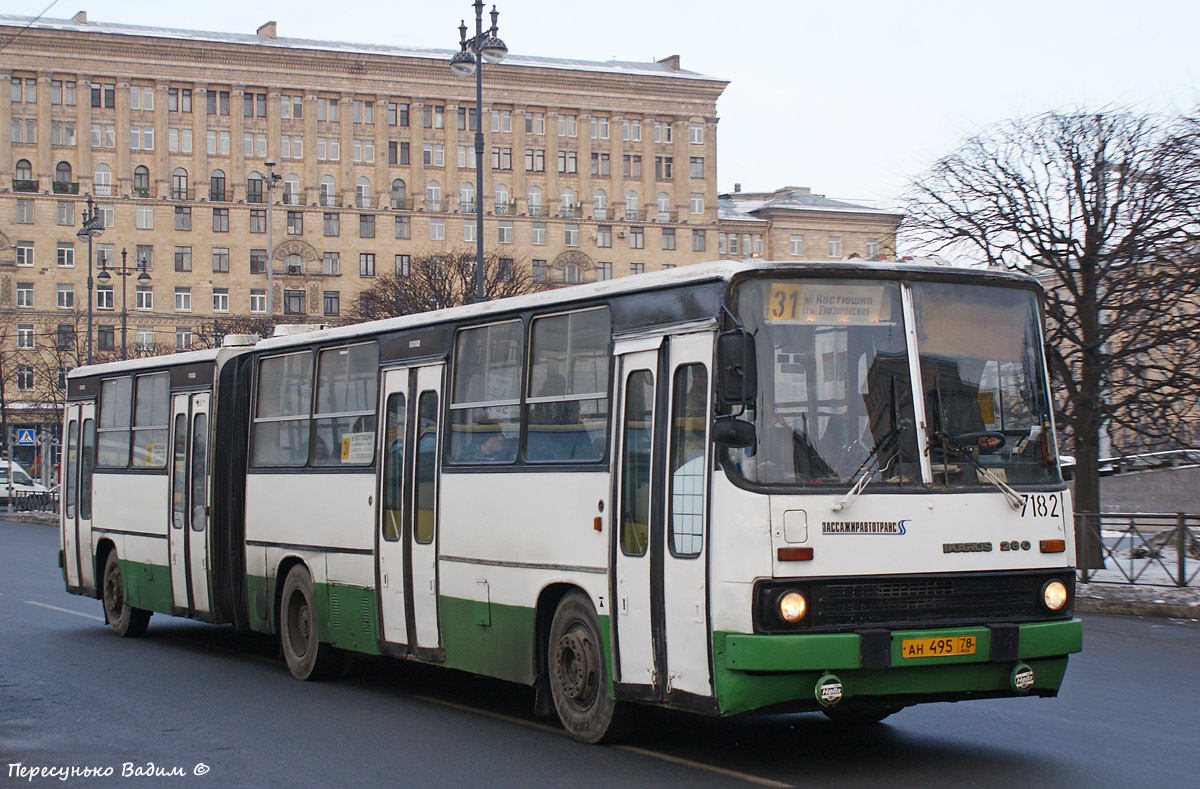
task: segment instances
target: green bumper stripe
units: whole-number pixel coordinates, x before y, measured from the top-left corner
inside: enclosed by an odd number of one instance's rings
[[[1080,652],[1082,648],[1082,621],[1076,618],[1065,622],[1044,623],[1024,625],[1020,626],[1019,658],[1026,659],[1055,656]]]
[[[534,661],[533,648],[536,619],[534,608],[488,603],[443,596],[440,600],[441,626],[447,666],[482,675],[496,677],[528,685],[534,682]]]
[[[120,559],[121,570],[126,600],[133,607],[156,612],[170,614],[172,610],[173,599],[169,567]]]

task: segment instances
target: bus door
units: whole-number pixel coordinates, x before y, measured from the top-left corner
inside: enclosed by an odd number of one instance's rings
[[[711,466],[708,448],[709,405],[711,388],[709,370],[714,345],[710,332],[671,337],[667,349],[668,371],[659,385],[669,395],[660,399],[660,411],[667,424],[656,436],[665,436],[666,476],[662,478],[666,533],[656,538],[655,547],[664,547],[652,573],[655,600],[662,600],[666,661],[665,691],[711,696],[709,649],[706,531],[709,470]]]
[[[170,497],[171,505],[169,539],[171,587],[174,609],[181,609],[190,615],[209,613],[208,534],[209,517],[208,480],[210,434],[209,425],[210,393],[174,394],[172,406]]]
[[[437,461],[440,444],[440,400],[444,365],[440,363],[388,372],[384,380],[384,429],[382,433],[378,552],[378,579],[383,641],[408,645],[411,651],[434,650],[441,646],[438,619],[437,544]]]
[[[656,644],[652,634],[651,573],[651,544],[654,489],[652,467],[656,455],[654,419],[661,338],[615,345],[614,352],[618,359],[618,406],[613,455],[616,474],[614,515],[614,552],[612,584],[615,614],[612,618],[617,682],[625,687],[624,692],[640,698],[653,698],[656,693]]]
[[[67,407],[67,430],[64,443],[62,482],[64,562],[68,586],[79,588],[97,588],[92,559],[92,484],[95,455],[95,438],[94,403],[83,403]]]

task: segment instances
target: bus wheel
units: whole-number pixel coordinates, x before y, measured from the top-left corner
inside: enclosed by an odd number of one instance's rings
[[[123,637],[139,637],[146,631],[151,615],[151,611],[135,608],[127,604],[125,598],[122,570],[116,551],[109,551],[105,565],[102,586],[102,601],[107,622],[116,634]]]
[[[564,597],[556,610],[550,631],[547,665],[551,695],[558,715],[565,729],[575,739],[588,744],[615,739],[619,729],[618,720],[623,712],[611,694],[596,614],[589,600],[581,592],[571,592]]]
[[[339,672],[342,659],[340,652],[330,644],[320,642],[316,625],[315,595],[312,580],[304,567],[296,566],[289,573],[284,584],[280,609],[280,638],[287,665],[293,676],[302,680],[319,680],[328,678]]]

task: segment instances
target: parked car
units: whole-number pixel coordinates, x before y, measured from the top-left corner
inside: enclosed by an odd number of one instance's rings
[[[11,492],[15,502],[26,498],[43,499],[48,499],[48,489],[39,483],[34,481],[24,468],[17,462],[4,460],[0,460],[0,506],[6,506]],[[12,470],[12,478],[10,487],[9,472],[10,466]]]

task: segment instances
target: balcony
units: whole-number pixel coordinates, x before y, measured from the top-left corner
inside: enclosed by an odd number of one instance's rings
[[[559,215],[562,218],[579,218],[580,214],[580,207],[576,205],[561,205]]]
[[[188,201],[194,198],[191,190],[185,187],[172,187],[169,193],[169,199],[175,201]]]
[[[17,192],[37,193],[39,189],[39,180],[13,179],[12,184],[12,191]]]
[[[533,217],[544,217],[548,215],[544,206],[539,204],[532,204],[528,206],[528,216]]]
[[[281,201],[283,205],[301,206],[305,204],[302,195],[297,192],[284,192],[281,197]]]
[[[413,199],[405,197],[393,196],[390,200],[390,207],[394,210],[413,210]]]
[[[323,192],[320,195],[319,205],[326,207],[342,207],[342,198],[341,194],[334,194]]]
[[[98,197],[107,197],[113,195],[111,184],[107,184],[93,183],[93,194]]]
[[[372,209],[376,208],[374,199],[369,195],[356,195],[354,207],[360,209]]]
[[[150,191],[150,187],[138,187],[136,186],[131,189],[131,196],[138,199],[147,199],[151,197]]]
[[[497,201],[494,205],[494,214],[498,216],[511,216],[515,214],[516,210],[516,205],[515,201]]]
[[[267,201],[261,192],[247,192],[245,202],[253,204],[263,204]]]
[[[214,202],[223,202],[227,200],[227,191],[223,188],[218,189],[210,187],[209,196],[209,201]]]
[[[655,221],[660,222],[678,222],[678,212],[671,210],[657,210]]]
[[[460,213],[467,214],[476,214],[476,205],[473,200],[469,201],[462,200],[464,201],[460,201],[459,208]]]
[[[56,181],[52,182],[53,194],[62,194],[79,195],[79,182]]]
[[[593,219],[598,220],[616,220],[616,210],[611,207],[603,207],[601,208],[595,208],[593,212]]]
[[[646,221],[646,213],[644,209],[632,208],[626,207],[625,214],[625,219],[628,221]]]

